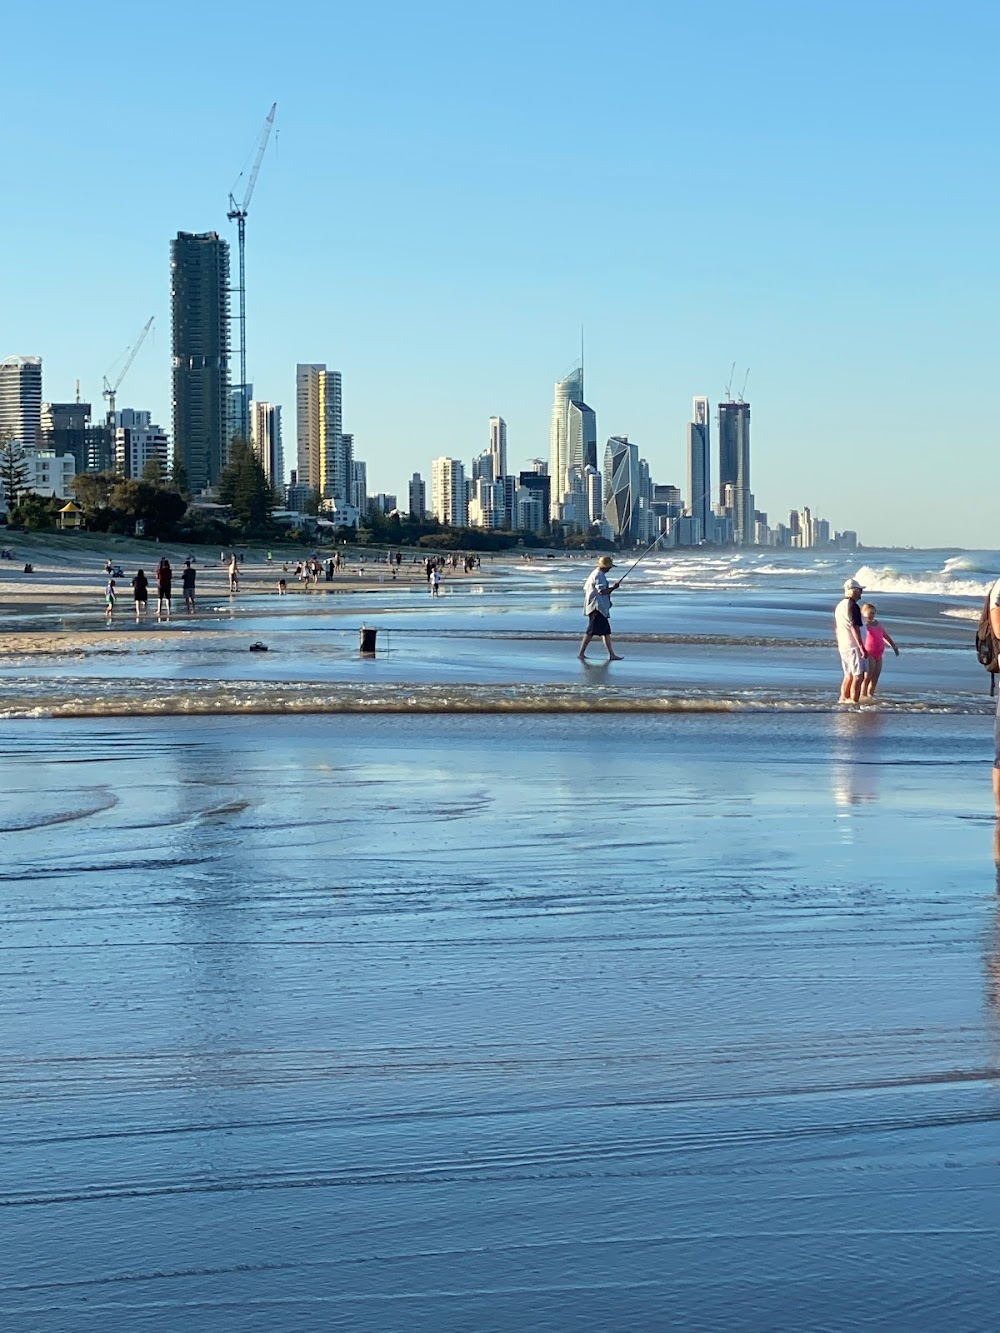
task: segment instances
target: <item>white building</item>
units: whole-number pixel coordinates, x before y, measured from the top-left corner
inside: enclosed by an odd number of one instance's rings
[[[498,416],[494,416],[489,419],[489,452],[494,456],[494,481],[507,476],[507,425],[504,419]]]
[[[25,490],[43,497],[69,498],[72,493],[70,484],[76,473],[76,462],[71,453],[58,454],[52,450],[30,448],[24,450]]]
[[[469,501],[468,520],[469,526],[491,529],[502,529],[506,520],[505,487],[503,480],[493,481],[480,477],[473,484],[472,494]]]
[[[266,478],[272,487],[281,488],[284,484],[284,465],[282,435],[281,406],[262,400],[254,400],[250,407],[251,439],[253,448],[263,468]]]
[[[141,478],[144,469],[149,461],[154,458],[159,462],[162,476],[166,477],[170,471],[169,437],[162,427],[151,422],[151,412],[123,409],[115,412],[114,448],[116,473],[125,478],[135,480]]]
[[[42,392],[42,359],[37,356],[10,356],[0,361],[0,441],[9,437],[26,449],[38,446],[41,420]]]
[[[433,512],[438,521],[448,526],[463,527],[468,526],[468,497],[463,463],[459,460],[443,456],[432,461],[432,496]]]

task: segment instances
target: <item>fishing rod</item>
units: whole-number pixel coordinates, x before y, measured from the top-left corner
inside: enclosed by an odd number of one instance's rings
[[[616,582],[619,587],[624,580],[636,567],[662,540],[663,535],[661,532],[651,544],[625,572]]]

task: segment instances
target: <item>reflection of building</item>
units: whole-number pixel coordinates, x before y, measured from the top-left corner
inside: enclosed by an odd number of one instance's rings
[[[42,400],[42,362],[39,356],[12,356],[0,361],[0,441],[7,437],[27,448],[36,446],[39,441]]]
[[[426,484],[419,473],[415,472],[410,479],[408,490],[409,512],[414,518],[423,520],[426,516]]]
[[[624,545],[635,544],[638,518],[640,486],[638,446],[629,442],[627,437],[614,436],[607,441],[604,459],[604,515],[615,537]]]
[[[754,535],[753,498],[750,485],[750,404],[742,401],[730,401],[719,404],[719,489],[720,503],[731,510],[737,545],[752,545]]]
[[[710,539],[713,529],[710,470],[710,420],[709,399],[703,395],[693,398],[692,420],[687,429],[688,475],[688,512],[700,525],[702,535],[697,540]]]
[[[468,525],[468,499],[464,466],[460,460],[443,456],[432,461],[432,500],[435,516],[441,523],[449,526],[464,527]]]
[[[214,232],[199,234],[179,232],[171,245],[171,276],[173,419],[174,449],[186,472],[189,486],[194,494],[216,484],[228,457],[230,421],[229,365],[230,339],[230,316],[229,245]]]
[[[114,443],[115,447],[115,470],[122,477],[133,480],[140,479],[147,464],[154,459],[160,464],[161,478],[165,479],[169,474],[170,464],[168,435],[160,426],[152,423],[150,412],[124,409],[115,413]]]

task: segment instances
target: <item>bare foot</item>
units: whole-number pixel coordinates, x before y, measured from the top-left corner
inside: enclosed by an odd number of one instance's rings
[[[624,657],[614,654],[610,654],[608,660],[611,661],[619,661],[624,660]]]
[[[583,652],[578,653],[578,658],[582,661],[586,661],[586,654]]]

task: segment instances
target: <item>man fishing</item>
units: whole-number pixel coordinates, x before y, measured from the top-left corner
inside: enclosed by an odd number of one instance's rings
[[[610,594],[620,586],[621,580],[612,585],[608,583],[607,572],[614,567],[611,555],[604,554],[599,557],[596,567],[588,577],[584,585],[585,601],[585,613],[588,617],[588,627],[582,641],[578,656],[582,660],[586,660],[586,651],[593,637],[601,637],[607,652],[609,661],[619,661],[624,659],[614,652],[611,640],[611,626],[608,618],[612,604]]]

